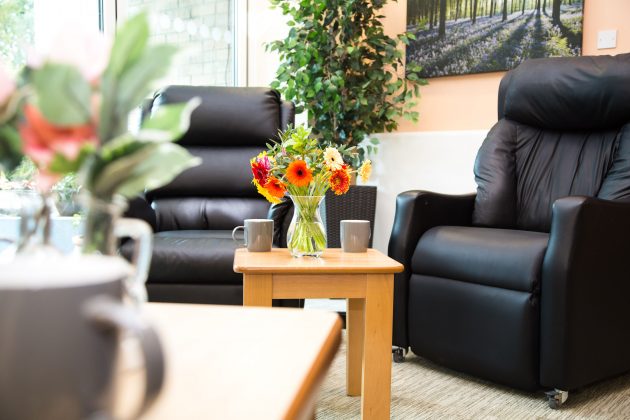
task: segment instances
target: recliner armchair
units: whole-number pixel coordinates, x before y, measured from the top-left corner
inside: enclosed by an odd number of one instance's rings
[[[277,91],[267,88],[170,86],[159,91],[143,107],[143,114],[152,113],[163,104],[184,102],[194,97],[200,97],[201,105],[192,113],[190,129],[178,142],[194,155],[201,157],[203,163],[182,173],[168,185],[146,193],[145,197],[132,201],[128,215],[142,218],[151,224],[155,232],[153,254],[147,286],[150,301],[222,304],[242,304],[242,275],[233,272],[233,259],[236,246],[231,237],[231,230],[248,218],[267,218],[271,206],[257,191],[252,182],[249,160],[266,148],[265,144],[294,121],[295,110],[291,102],[282,102]],[[123,245],[123,254],[130,255],[132,243]],[[297,303],[285,301],[289,306]]]
[[[537,59],[527,61],[505,75],[499,89],[499,121],[489,132],[478,153],[475,164],[476,195],[451,196],[421,191],[407,191],[397,196],[395,220],[389,246],[389,255],[405,265],[405,271],[395,276],[393,341],[397,362],[404,358],[403,348],[453,369],[524,390],[547,389],[551,407],[558,407],[574,389],[630,370],[630,267],[630,101],[630,54],[613,56]]]

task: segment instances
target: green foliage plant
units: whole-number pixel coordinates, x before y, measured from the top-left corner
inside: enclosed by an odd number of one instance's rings
[[[352,152],[351,163],[355,168],[377,151],[378,139],[368,137],[373,133],[390,132],[395,130],[401,117],[417,123],[419,114],[413,110],[419,97],[419,86],[428,83],[417,75],[421,68],[418,64],[409,64],[405,67],[402,45],[406,45],[416,37],[408,31],[393,38],[384,34],[381,11],[388,0],[270,0],[272,7],[280,8],[288,18],[289,32],[286,38],[267,43],[267,50],[278,52],[281,63],[272,86],[280,91],[286,99],[295,102],[297,113],[307,110],[308,122],[319,141]]]

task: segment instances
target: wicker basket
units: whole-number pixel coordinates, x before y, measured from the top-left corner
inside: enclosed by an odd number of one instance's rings
[[[338,248],[341,246],[340,241],[340,221],[347,219],[370,220],[372,233],[369,245],[371,248],[373,242],[377,187],[373,186],[353,185],[346,194],[337,196],[330,190],[326,193],[324,214],[322,216],[326,223],[328,248]]]

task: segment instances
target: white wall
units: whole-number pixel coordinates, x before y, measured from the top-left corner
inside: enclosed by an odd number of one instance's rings
[[[487,132],[483,130],[470,131],[408,132],[381,134],[377,136],[381,142],[379,154],[374,158],[374,169],[372,179],[368,184],[378,186],[377,198],[374,247],[386,253],[394,217],[396,196],[402,192],[410,190],[426,190],[449,194],[463,194],[473,192],[477,189],[473,176],[473,166],[477,151]]]

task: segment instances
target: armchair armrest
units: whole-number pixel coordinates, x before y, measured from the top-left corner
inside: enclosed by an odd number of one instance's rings
[[[388,248],[388,255],[404,265],[404,271],[395,275],[394,286],[394,311],[393,344],[400,347],[407,348],[408,344],[406,320],[407,306],[408,284],[411,273],[411,258],[421,236],[432,227],[443,225],[469,226],[472,222],[472,214],[476,194],[460,195],[445,195],[431,192],[414,190],[401,193],[397,196],[394,222]]]
[[[472,222],[472,213],[476,194],[458,195],[447,195],[431,192],[414,190],[401,193],[397,196],[394,222],[388,248],[388,255],[408,267],[419,238],[430,228],[443,225],[469,226]]]
[[[553,388],[570,390],[630,369],[630,308],[628,301],[630,294],[630,277],[628,261],[630,257],[630,203],[586,197],[566,197],[558,200],[553,204],[551,230],[548,247],[543,263],[541,289],[541,340],[540,347],[541,385]]]

